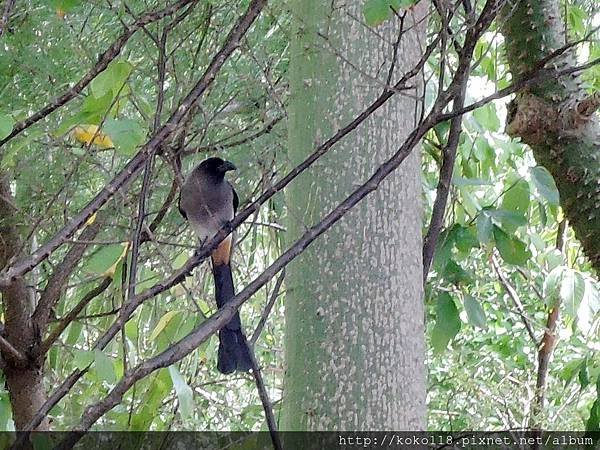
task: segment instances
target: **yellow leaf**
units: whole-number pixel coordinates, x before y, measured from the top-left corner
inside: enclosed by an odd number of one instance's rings
[[[61,8],[56,8],[56,14],[60,19],[64,19],[65,15],[66,15],[66,11]]]
[[[174,310],[175,311],[170,311],[163,315],[159,320],[156,326],[152,332],[149,339],[151,341],[155,340],[158,336],[166,327],[180,311]]]
[[[94,223],[96,219],[97,215],[97,213],[93,213],[88,219],[86,222],[86,226],[87,224],[88,226]]]
[[[118,264],[126,257],[130,244],[129,240],[128,242],[121,244],[123,246],[123,250],[121,254],[115,263],[109,268],[104,272],[103,276],[105,277],[109,277],[113,278]]]
[[[74,128],[73,132],[73,136],[77,141],[87,145],[94,144],[101,148],[105,149],[110,148],[114,148],[114,145],[112,141],[109,136],[100,131],[98,125],[81,125]]]

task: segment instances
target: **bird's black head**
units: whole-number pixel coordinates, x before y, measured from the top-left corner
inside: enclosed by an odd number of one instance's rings
[[[203,173],[216,179],[223,179],[226,172],[237,169],[233,163],[229,162],[217,157],[212,157],[203,161],[197,168],[197,170],[203,172]]]

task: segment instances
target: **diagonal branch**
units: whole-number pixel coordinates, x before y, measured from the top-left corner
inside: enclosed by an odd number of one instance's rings
[[[28,361],[27,357],[18,350],[0,334],[0,349],[4,355],[9,355],[16,362],[19,364],[24,364]]]
[[[81,243],[74,244],[64,258],[61,263],[57,265],[49,279],[45,289],[41,294],[40,299],[32,317],[32,319],[38,328],[39,332],[43,334],[50,316],[50,312],[60,297],[66,282],[75,268],[78,264],[83,254],[99,231],[101,226],[101,220],[97,218],[94,222],[84,229],[80,236]]]
[[[39,345],[38,354],[43,355],[50,349],[52,345],[67,327],[70,323],[74,321],[89,302],[104,292],[109,287],[112,282],[112,277],[105,277],[100,284],[85,294],[75,307],[61,319],[57,326],[53,329],[47,338]]]
[[[501,284],[508,294],[516,308],[519,315],[533,343],[537,348],[538,341],[531,325],[530,320],[525,314],[523,305],[517,292],[503,273],[494,255],[490,255],[490,260],[494,270],[496,273]]]
[[[94,67],[70,89],[27,118],[15,124],[11,133],[3,139],[0,140],[0,147],[29,127],[46,117],[50,114],[70,101],[82,92],[85,87],[99,74],[107,68],[110,63],[121,51],[125,44],[139,29],[144,27],[150,23],[158,21],[167,16],[171,15],[186,5],[195,0],[180,0],[161,10],[146,14],[137,19],[129,28],[126,28],[119,38],[103,53],[99,56],[98,61]]]

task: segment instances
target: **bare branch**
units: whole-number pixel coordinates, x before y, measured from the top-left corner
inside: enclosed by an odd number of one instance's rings
[[[494,270],[496,273],[501,284],[508,294],[516,308],[519,315],[534,345],[537,347],[538,341],[531,325],[530,320],[525,314],[523,305],[517,292],[503,273],[494,255],[490,255],[490,260]]]
[[[258,324],[252,336],[248,342],[253,346],[254,346],[264,327],[266,323],[268,317],[276,301],[279,296],[279,292],[285,277],[285,269],[283,269],[274,286],[273,291],[269,300],[267,304],[264,309]]]
[[[59,299],[64,288],[66,282],[75,268],[78,264],[83,254],[90,244],[86,243],[92,241],[99,232],[102,220],[97,218],[94,222],[84,229],[79,237],[84,243],[74,244],[66,255],[61,263],[56,266],[41,296],[32,318],[38,328],[40,333],[44,333],[50,314],[51,310]]]
[[[264,409],[267,424],[273,445],[274,450],[283,450],[283,448],[279,434],[277,424],[273,413],[272,404],[269,398],[259,365],[253,348],[251,347],[249,353],[251,358],[252,368],[252,372],[260,399]]]
[[[5,354],[11,357],[18,364],[26,364],[28,360],[27,357],[20,352],[9,342],[0,334],[0,350]]]

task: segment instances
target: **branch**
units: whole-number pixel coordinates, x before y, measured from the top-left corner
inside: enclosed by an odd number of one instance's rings
[[[0,276],[0,288],[7,286],[14,279],[30,271],[46,258],[78,229],[118,191],[128,185],[140,170],[148,157],[174,132],[189,110],[207,90],[229,57],[238,46],[243,35],[247,32],[266,4],[267,0],[253,0],[250,4],[247,11],[238,21],[229,34],[221,50],[215,55],[202,76],[169,119],[111,181],[66,225],[60,230],[46,243],[28,257],[1,271]]]
[[[99,285],[84,295],[77,305],[65,316],[61,319],[59,323],[52,331],[46,339],[40,344],[38,352],[39,355],[44,355],[58,338],[70,323],[74,321],[82,310],[86,307],[89,302],[102,293],[109,287],[112,281],[112,277],[105,277]]]
[[[250,355],[252,366],[252,372],[260,399],[265,413],[266,420],[273,445],[274,450],[283,450],[283,448],[279,434],[277,425],[272,408],[272,404],[270,400],[262,377],[261,370],[257,361],[253,347],[250,347],[249,355]]]
[[[2,16],[0,18],[0,37],[1,37],[6,29],[13,9],[16,3],[16,0],[6,0]]]
[[[267,319],[278,297],[281,286],[285,277],[285,269],[283,269],[280,275],[275,284],[273,291],[269,300],[267,304],[264,309],[258,324],[252,336],[248,342],[253,346],[254,346],[264,327]]]
[[[121,51],[126,42],[140,29],[150,23],[155,22],[174,13],[192,1],[198,0],[179,0],[179,1],[161,10],[146,14],[137,19],[129,28],[126,28],[119,38],[103,53],[99,56],[98,61],[94,67],[70,89],[24,120],[17,123],[10,134],[0,141],[0,147],[23,131],[47,116],[67,103],[81,93],[86,86],[99,74],[107,68],[110,63]]]
[[[561,301],[559,296],[548,314],[543,338],[538,349],[538,365],[536,381],[536,388],[534,400],[531,410],[530,421],[530,428],[535,429],[540,428],[540,415],[544,406],[548,372],[550,360],[556,345],[556,337],[555,333],[559,318]],[[562,253],[564,250],[564,242],[567,222],[564,218],[558,225],[556,244],[556,248]]]
[[[78,243],[73,245],[60,264],[57,265],[49,279],[45,289],[41,294],[40,299],[33,315],[32,319],[36,324],[40,333],[44,333],[52,309],[59,299],[65,283],[79,262],[83,254],[89,245],[89,242],[93,240],[100,230],[101,222],[97,217],[94,222],[84,229],[79,237],[84,243]]]
[[[538,341],[528,318],[526,317],[522,303],[516,291],[502,272],[494,255],[490,255],[490,260],[500,282],[508,294],[516,308],[521,319],[534,345],[537,347]]]
[[[18,350],[7,340],[0,334],[0,349],[4,354],[9,356],[18,364],[26,364],[28,360],[26,356],[24,355]]]
[[[463,114],[452,117],[451,121],[447,144],[443,151],[443,161],[440,170],[436,196],[428,229],[423,245],[423,282],[425,285],[433,259],[437,243],[443,224],[448,196],[450,189],[457,150],[462,130],[462,122]],[[468,47],[465,43],[465,48],[460,55],[459,66],[452,84],[459,87],[458,91],[453,101],[453,112],[457,112],[464,108],[467,83],[469,76],[474,45]],[[466,39],[474,39],[468,31]]]

